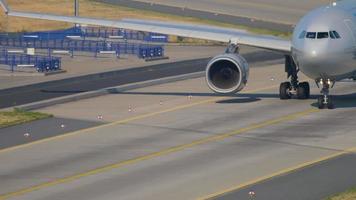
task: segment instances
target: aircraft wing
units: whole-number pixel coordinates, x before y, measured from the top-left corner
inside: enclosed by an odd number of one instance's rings
[[[4,0],[0,0],[0,3],[7,15],[11,16],[38,19],[49,20],[79,24],[95,25],[102,26],[119,28],[140,31],[149,32],[186,37],[203,39],[221,42],[228,42],[233,41],[239,44],[288,53],[291,51],[291,41],[282,39],[276,37],[255,35],[238,29],[221,28],[212,26],[206,26],[189,24],[171,23],[154,21],[138,20],[116,20],[98,19],[85,17],[63,16],[59,15],[25,12],[11,11]]]

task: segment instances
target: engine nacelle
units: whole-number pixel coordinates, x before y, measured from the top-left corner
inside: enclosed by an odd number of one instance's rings
[[[206,78],[208,86],[216,93],[227,94],[236,93],[242,90],[246,86],[249,74],[249,67],[247,62],[241,55],[237,54],[223,54],[215,57],[208,63],[206,70]]]

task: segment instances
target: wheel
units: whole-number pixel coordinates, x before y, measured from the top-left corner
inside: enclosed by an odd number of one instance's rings
[[[291,83],[287,82],[284,82],[280,84],[280,89],[279,93],[280,99],[284,100],[288,99],[291,99],[291,96],[290,92],[291,88]]]
[[[330,109],[334,109],[335,108],[332,97],[330,95],[328,98],[327,108]]]
[[[325,107],[324,101],[324,97],[323,96],[319,96],[321,97],[318,97],[318,108],[320,109],[324,109]]]
[[[308,99],[310,96],[310,87],[308,82],[301,82],[303,83],[299,83],[297,90],[297,95],[298,99]]]

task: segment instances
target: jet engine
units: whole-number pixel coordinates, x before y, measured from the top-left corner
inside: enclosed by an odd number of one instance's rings
[[[249,73],[249,67],[247,62],[241,55],[237,54],[223,54],[215,57],[208,63],[206,70],[206,80],[208,85],[214,92],[222,94],[229,94],[236,93],[242,90],[246,85],[248,79]]]

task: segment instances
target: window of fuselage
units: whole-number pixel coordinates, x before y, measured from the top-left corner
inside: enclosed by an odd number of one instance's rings
[[[316,32],[307,32],[306,37],[307,38],[311,39],[315,39],[316,37]]]
[[[306,36],[307,32],[305,31],[304,31],[299,35],[299,39],[304,39]]]
[[[330,35],[332,39],[340,39],[341,37],[337,31],[330,31]]]
[[[330,38],[329,37],[329,33],[327,32],[318,32],[317,34],[317,38],[320,39]]]

